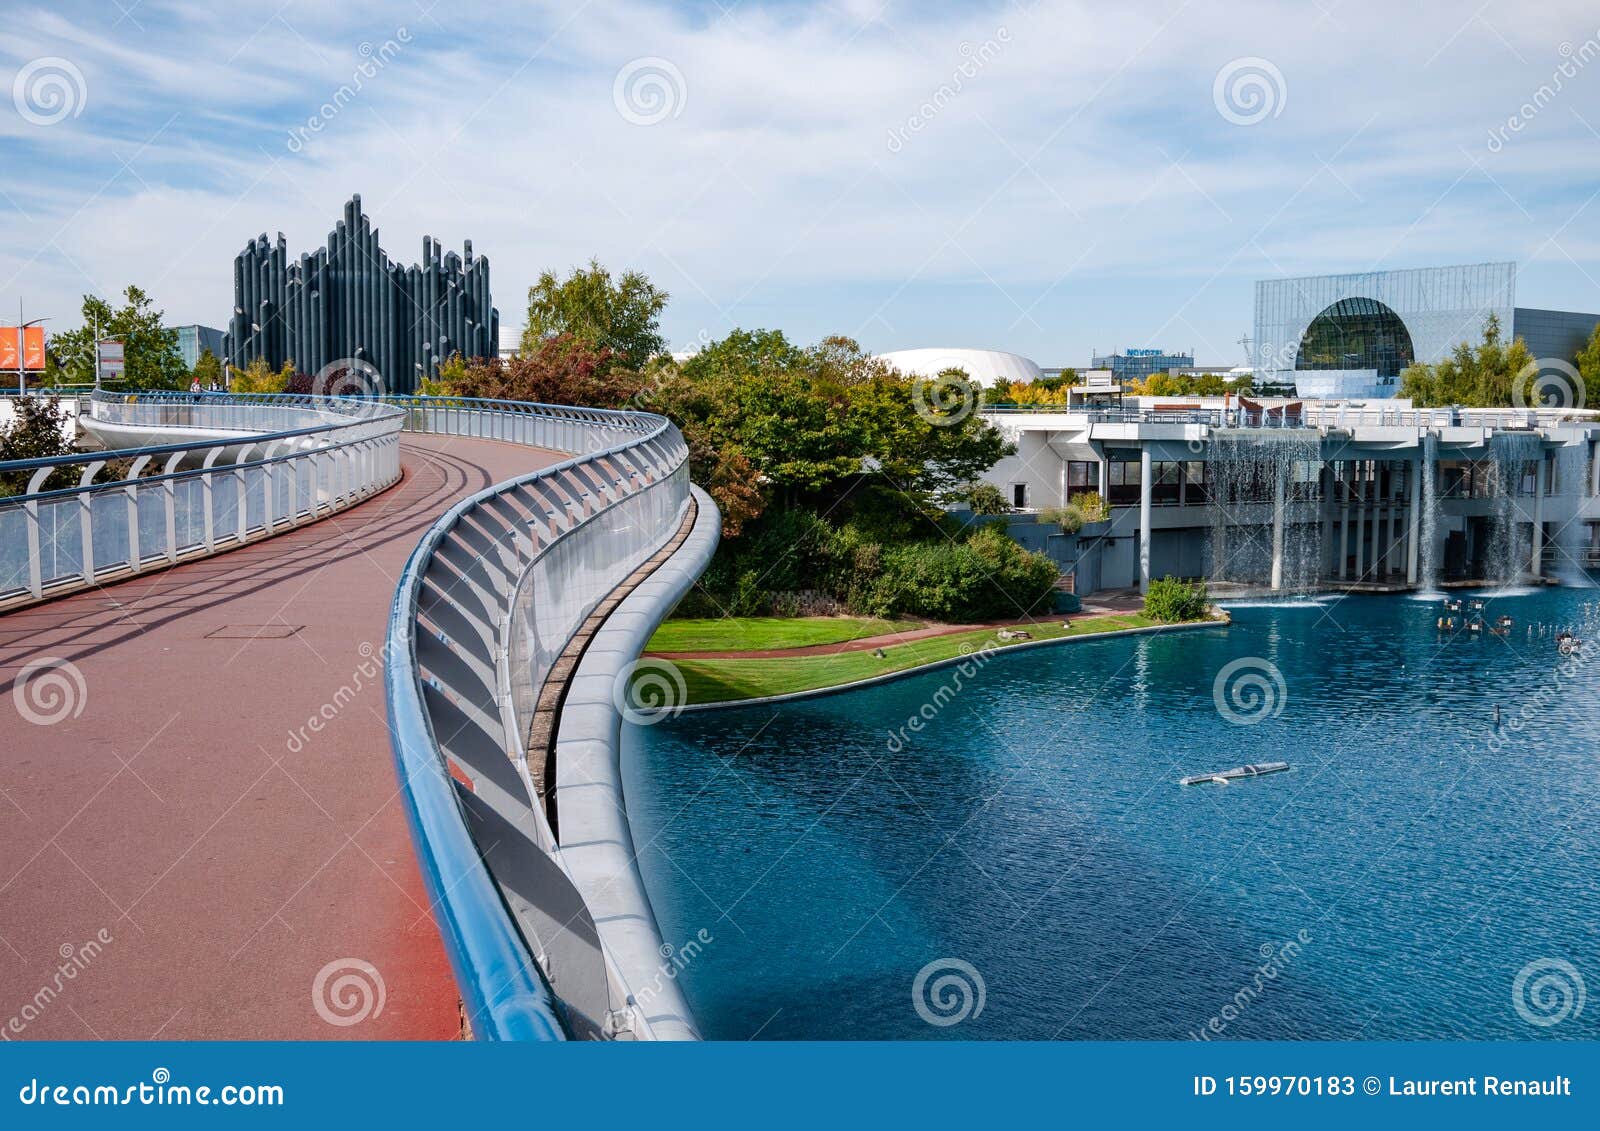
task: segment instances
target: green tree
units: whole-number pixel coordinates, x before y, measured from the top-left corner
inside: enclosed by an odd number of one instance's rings
[[[73,450],[67,417],[54,397],[32,396],[14,400],[15,416],[11,422],[0,426],[0,462],[46,458],[70,454]],[[25,493],[33,471],[24,471],[0,474],[0,496]],[[59,489],[75,482],[75,472],[65,470],[52,473],[44,482],[43,489]]]
[[[1512,405],[1519,386],[1523,403],[1530,406],[1537,402],[1529,383],[1536,375],[1536,363],[1522,338],[1505,343],[1499,318],[1491,313],[1485,323],[1481,339],[1476,345],[1466,342],[1459,343],[1449,356],[1434,365],[1417,363],[1407,367],[1401,374],[1399,395],[1410,398],[1419,406],[1503,407]]]
[[[56,382],[92,383],[95,375],[94,327],[98,325],[101,338],[119,338],[124,344],[126,378],[120,387],[131,390],[175,389],[187,387],[191,376],[179,350],[177,330],[165,327],[163,312],[155,309],[152,301],[140,287],[129,285],[123,293],[123,305],[114,309],[109,302],[94,295],[83,296],[81,328],[51,335],[49,345],[52,364],[49,374]]]
[[[585,268],[575,268],[563,281],[553,272],[546,270],[529,290],[527,322],[522,344],[524,352],[534,353],[542,342],[568,334],[596,350],[608,350],[618,364],[636,370],[665,349],[666,342],[659,329],[659,319],[669,297],[640,272],[628,270],[617,279],[595,259]]]
[[[191,379],[198,379],[202,387],[209,389],[214,384],[221,386],[222,380],[222,370],[220,360],[207,348],[203,348],[191,373]]]
[[[1582,405],[1592,408],[1600,408],[1600,323],[1597,323],[1588,341],[1576,356],[1575,363],[1584,386]]]

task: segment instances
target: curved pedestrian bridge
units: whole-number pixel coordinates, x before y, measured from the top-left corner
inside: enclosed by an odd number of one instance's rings
[[[687,453],[673,426],[656,416],[470,400],[98,395],[83,408],[84,425],[110,449],[0,467],[26,489],[0,505],[0,691],[6,695],[0,743],[0,998],[26,1008],[0,1023],[12,1039],[693,1037],[688,1008],[671,993],[642,1006],[629,988],[650,981],[660,939],[636,872],[614,771],[618,681],[648,635],[715,546],[716,509],[687,483]]]

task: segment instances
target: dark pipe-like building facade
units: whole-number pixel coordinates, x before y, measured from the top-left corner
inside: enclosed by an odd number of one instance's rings
[[[421,377],[434,375],[440,362],[457,353],[469,358],[495,356],[498,344],[498,315],[491,300],[488,258],[474,257],[470,239],[461,254],[443,252],[438,240],[424,236],[421,264],[404,267],[390,262],[362,209],[359,193],[351,199],[325,247],[290,263],[283,234],[272,244],[263,232],[234,261],[235,306],[224,342],[224,359],[240,369],[261,356],[276,370],[291,360],[299,372],[315,375],[334,362],[351,359],[376,369],[387,392],[414,392]]]

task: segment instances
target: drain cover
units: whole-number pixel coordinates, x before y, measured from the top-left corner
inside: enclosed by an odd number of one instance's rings
[[[270,624],[266,625],[224,625],[205,635],[207,639],[286,639],[299,631],[305,626],[281,624]]]

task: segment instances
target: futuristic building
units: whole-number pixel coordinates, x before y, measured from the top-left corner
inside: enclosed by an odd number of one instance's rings
[[[340,370],[355,365],[386,392],[410,392],[451,355],[490,357],[498,351],[498,314],[491,302],[488,258],[474,256],[470,239],[460,255],[443,252],[438,240],[424,236],[421,264],[405,267],[392,263],[378,243],[378,232],[362,213],[359,193],[350,200],[324,248],[290,263],[283,234],[272,244],[262,233],[236,257],[234,267],[234,312],[223,344],[224,360],[240,368],[261,356],[276,370],[291,360],[299,372],[315,375],[338,362]]]
[[[1017,354],[1000,351],[959,348],[920,348],[894,351],[880,355],[880,359],[889,363],[904,373],[930,378],[947,369],[958,368],[966,372],[968,378],[990,387],[1000,380],[1030,382],[1041,379],[1043,374],[1039,366],[1030,359]]]
[[[1254,343],[1257,379],[1263,383],[1293,383],[1299,396],[1311,398],[1379,398],[1395,396],[1401,371],[1412,362],[1437,363],[1460,343],[1478,340],[1491,314],[1498,318],[1505,338],[1522,337],[1535,358],[1571,359],[1600,320],[1600,315],[1517,307],[1515,299],[1516,265],[1512,261],[1480,264],[1258,281],[1255,292]]]

